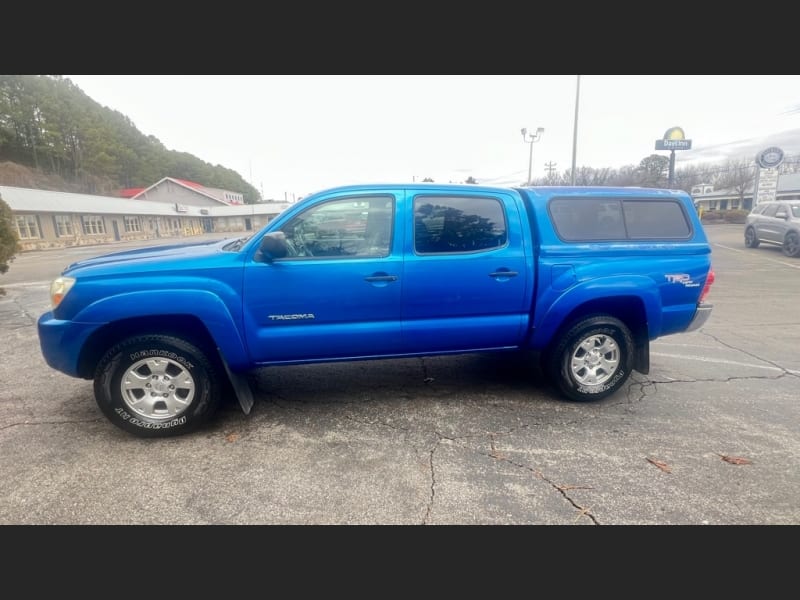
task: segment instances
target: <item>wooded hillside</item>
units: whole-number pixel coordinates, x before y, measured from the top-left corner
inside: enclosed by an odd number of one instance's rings
[[[247,204],[261,201],[259,192],[236,172],[220,165],[212,165],[191,154],[167,149],[154,135],[145,135],[122,113],[100,105],[69,80],[60,76],[28,75],[0,75],[0,162],[21,164],[41,174],[37,179],[44,182],[49,189],[58,189],[58,181],[63,180],[66,185],[62,190],[67,191],[112,195],[118,188],[147,187],[166,176],[195,181],[206,186],[242,193]]]

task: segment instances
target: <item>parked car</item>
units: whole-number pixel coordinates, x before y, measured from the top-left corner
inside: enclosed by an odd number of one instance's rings
[[[781,247],[784,254],[790,257],[800,257],[800,200],[769,201],[762,203],[753,208],[746,218],[744,234],[745,246],[749,248],[756,248],[763,242]]]

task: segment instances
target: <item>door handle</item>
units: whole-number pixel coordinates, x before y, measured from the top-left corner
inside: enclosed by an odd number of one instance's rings
[[[369,276],[364,278],[365,281],[370,282],[390,282],[395,281],[399,278],[394,275],[382,275],[380,276]]]
[[[489,273],[489,276],[494,278],[503,277],[513,277],[518,275],[519,273],[515,271],[494,271],[496,272]]]

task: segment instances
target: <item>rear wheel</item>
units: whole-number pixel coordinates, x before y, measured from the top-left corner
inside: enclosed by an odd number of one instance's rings
[[[119,428],[141,437],[164,437],[182,434],[193,430],[209,419],[216,409],[220,398],[218,376],[212,363],[202,350],[193,344],[175,337],[160,335],[145,335],[130,338],[111,348],[99,362],[94,379],[95,400],[106,417]]]
[[[598,400],[611,395],[621,388],[627,380],[632,370],[635,346],[631,332],[623,322],[611,316],[595,316],[582,319],[573,325],[556,345],[548,360],[547,371],[562,394],[572,401],[589,401]]]
[[[800,235],[795,232],[791,232],[786,235],[782,248],[784,254],[789,257],[796,257],[800,256]]]
[[[755,231],[752,227],[748,227],[745,232],[745,246],[749,248],[756,248],[759,246],[760,242],[757,237]]]

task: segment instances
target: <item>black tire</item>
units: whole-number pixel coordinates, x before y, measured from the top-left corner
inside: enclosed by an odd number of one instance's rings
[[[190,432],[208,420],[216,411],[220,398],[219,378],[216,369],[203,351],[191,343],[175,337],[162,335],[143,335],[126,339],[108,350],[98,364],[94,379],[94,393],[97,404],[106,417],[116,426],[137,436],[149,438],[174,436]]]
[[[623,322],[611,316],[598,315],[581,319],[568,329],[549,354],[545,368],[553,382],[562,394],[570,400],[582,402],[599,400],[613,394],[623,386],[629,377],[633,366],[635,346],[631,332]]]
[[[782,248],[783,252],[786,256],[794,258],[800,256],[800,236],[795,232],[790,232],[785,236]]]
[[[756,248],[761,244],[757,236],[755,231],[752,227],[748,227],[745,232],[745,246],[748,248]]]

